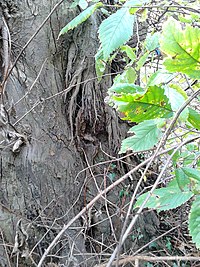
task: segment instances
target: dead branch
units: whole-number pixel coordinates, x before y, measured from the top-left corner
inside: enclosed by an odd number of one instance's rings
[[[139,261],[157,262],[168,261],[200,261],[200,257],[184,256],[162,256],[158,257],[144,256],[127,256],[126,258],[122,259],[119,260],[119,265],[126,264],[131,262],[135,262],[135,266],[140,266],[136,264],[139,263]],[[106,264],[102,264],[98,265],[95,265],[95,267],[105,267],[108,265]],[[114,261],[111,266],[115,266],[116,262],[117,261]]]
[[[89,209],[93,206],[95,202],[108,192],[114,188],[116,186],[124,181],[132,174],[138,170],[143,166],[147,164],[152,158],[153,156],[144,161],[134,168],[127,173],[119,179],[102,191],[95,197],[94,196],[93,200],[88,203],[86,207],[85,207],[72,219],[66,224],[53,240],[45,251],[40,260],[37,266],[37,267],[41,267],[45,259],[51,250],[60,238],[69,227]],[[157,154],[157,157],[170,151],[174,149],[174,147],[162,151]],[[194,139],[194,137],[191,141],[191,139],[184,143],[188,143],[193,141]],[[200,138],[200,136],[196,137],[195,138],[195,139]],[[178,147],[180,146],[175,146]]]

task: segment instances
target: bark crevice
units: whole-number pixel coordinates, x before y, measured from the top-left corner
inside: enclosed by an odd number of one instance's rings
[[[63,37],[57,43],[55,39],[67,15],[70,21],[71,12],[62,7],[51,18],[50,24],[45,25],[33,41],[27,48],[23,56],[14,69],[8,81],[6,89],[6,108],[13,106],[15,111],[13,117],[10,113],[11,124],[16,124],[16,128],[19,133],[25,135],[27,140],[18,153],[13,154],[9,145],[5,145],[1,151],[0,188],[0,227],[6,243],[11,263],[16,265],[18,254],[20,267],[35,266],[45,249],[66,222],[72,218],[102,189],[112,183],[112,179],[118,179],[125,171],[126,163],[109,164],[90,168],[91,165],[112,158],[109,156],[116,156],[119,149],[121,140],[126,136],[127,127],[113,110],[104,103],[107,89],[111,86],[112,79],[109,75],[99,83],[96,78],[94,56],[98,48],[97,29],[100,19],[98,15],[94,15],[83,25],[72,33]],[[120,191],[125,189],[128,184],[124,183],[104,197],[86,214],[69,229],[52,251],[52,255],[48,257],[46,263],[58,263],[64,266],[92,266],[98,259],[89,259],[86,252],[96,253],[102,249],[100,242],[105,242],[103,249],[110,245],[117,240],[123,221],[125,211],[124,206],[130,199],[121,199],[119,195]],[[23,46],[48,14],[49,10],[58,1],[28,1],[22,5],[17,6],[18,17],[9,18],[8,22],[13,42],[12,49],[12,62],[18,52],[19,47]],[[0,245],[0,265],[8,267],[8,261],[4,247]],[[48,97],[56,94],[66,88],[65,95],[43,101]],[[41,69],[42,64],[44,64],[40,77],[32,89],[30,89]],[[88,169],[76,178],[77,174],[84,168]],[[2,1],[6,3],[18,3],[18,1]],[[25,117],[17,123],[18,119],[27,113]],[[22,257],[25,252],[27,258]],[[17,246],[16,239],[20,245]],[[38,103],[37,107],[33,108]]]

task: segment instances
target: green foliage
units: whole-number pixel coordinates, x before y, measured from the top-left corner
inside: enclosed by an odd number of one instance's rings
[[[95,67],[97,76],[99,81],[100,81],[104,72],[106,68],[106,62],[103,58],[103,51],[104,50],[100,49],[95,56]]]
[[[126,2],[124,6],[130,7],[135,6],[141,6],[149,2],[149,0],[130,0]]]
[[[160,69],[162,70],[159,70],[152,74],[150,78],[148,80],[147,86],[152,86],[157,85],[166,84],[175,77],[175,75],[171,73],[166,71],[167,70]]]
[[[173,179],[169,182],[168,186],[171,187],[169,186],[175,187],[179,187],[179,188],[181,191],[186,190],[184,191],[190,190],[190,184],[191,182],[189,178],[185,173],[183,170],[183,168],[177,168],[179,169],[175,169],[175,179]]]
[[[188,201],[193,195],[193,193],[189,191],[182,191],[177,187],[169,187],[171,188],[166,187],[168,188],[155,189],[145,206],[145,208],[157,209],[159,211],[163,211],[173,209],[178,207]],[[150,193],[145,193],[139,197],[135,205],[135,208],[140,207],[148,195]]]
[[[157,118],[168,118],[173,115],[173,110],[172,112],[171,106],[168,99],[165,94],[165,90],[160,87],[154,86],[149,88],[143,93],[127,93],[121,92],[123,93],[116,92],[117,94],[112,96],[113,102],[115,106],[119,111],[125,115],[124,119],[137,123],[141,122],[145,120],[149,120]]]
[[[101,45],[95,57],[96,71],[99,81],[105,71],[106,67],[113,59],[119,51],[125,65],[123,72],[115,77],[112,87],[108,89],[108,95],[105,100],[109,105],[116,109],[122,119],[138,124],[132,127],[128,132],[132,135],[123,140],[119,153],[125,153],[130,150],[137,151],[150,149],[157,145],[166,129],[168,122],[173,119],[175,114],[193,92],[199,88],[199,84],[195,81],[200,78],[200,29],[192,25],[199,22],[199,14],[193,13],[186,15],[178,14],[175,19],[167,15],[161,32],[150,32],[143,43],[139,43],[135,49],[125,44],[133,36],[133,29],[136,18],[141,21],[145,20],[148,9],[142,7],[150,2],[146,0],[131,0],[127,1],[121,0],[117,9],[110,16],[105,4],[104,14],[108,16],[101,24],[98,31]],[[152,192],[147,192],[138,197],[135,208],[140,207],[149,195],[149,199],[144,207],[161,211],[177,208],[193,197],[194,199],[189,218],[189,229],[193,240],[200,249],[200,157],[199,146],[196,142],[186,145],[173,154],[171,171],[173,178],[166,187],[157,189]],[[164,145],[168,147],[178,143],[187,138],[196,135],[200,129],[200,115],[198,111],[199,100],[195,99],[196,105],[187,106],[180,114],[174,128],[171,132]],[[86,9],[64,27],[60,32],[59,36],[76,27],[92,15],[103,4],[99,2],[88,7],[85,0],[74,1],[74,4]],[[115,173],[111,172],[108,176],[112,182],[115,178]],[[157,68],[152,71],[152,67],[156,62]],[[120,197],[125,196],[122,191]]]
[[[140,70],[141,68],[145,63],[147,59],[149,56],[149,52],[145,52],[147,53],[143,54],[137,62],[137,66],[136,69],[138,72],[139,68]]]
[[[89,7],[82,12],[76,17],[71,21],[63,28],[61,30],[58,37],[59,37],[64,34],[68,32],[69,30],[73,30],[75,28],[80,24],[88,19],[95,11],[97,9],[100,7],[101,7],[104,5],[100,2],[97,3]]]
[[[122,45],[121,50],[124,51],[132,62],[132,63],[136,60],[136,56],[134,52],[133,48],[129,47],[131,46],[126,45],[124,46],[123,47]]]
[[[134,84],[134,83],[136,79],[136,74],[135,70],[131,67],[126,67],[128,68],[121,74],[119,74],[115,77],[113,86],[107,91],[110,93],[118,92],[116,93],[127,92],[127,93],[130,91],[123,90],[123,86],[127,86],[125,85],[128,84],[132,87],[138,89],[135,91],[140,92],[144,92],[144,89]],[[117,88],[121,86],[122,88],[122,92],[120,89],[120,92]],[[133,92],[135,92],[134,90]]]
[[[185,101],[186,100],[184,96],[180,92],[175,89],[168,86],[164,86],[165,90],[165,94],[169,100],[171,107],[173,111],[177,111],[179,108]],[[186,107],[180,115],[180,118],[184,120],[187,120],[188,116],[188,112],[189,113],[187,108]]]
[[[187,95],[183,89],[175,82],[177,75],[171,72],[180,72],[186,74],[192,78],[200,78],[199,58],[200,54],[199,46],[197,45],[199,38],[199,30],[194,28],[189,25],[183,30],[181,25],[173,19],[169,19],[165,24],[163,28],[163,34],[156,34],[148,35],[144,44],[144,50],[137,61],[135,68],[136,71],[140,70],[145,64],[151,53],[161,45],[161,49],[168,56],[164,61],[164,65],[167,69],[161,69],[151,75],[146,81],[146,89],[132,83],[128,80],[126,75],[120,75],[115,79],[114,84],[108,91],[111,105],[124,115],[123,119],[140,124],[133,127],[128,131],[134,135],[123,140],[120,153],[124,153],[130,150],[137,151],[149,149],[157,144],[162,134],[162,124],[158,123],[160,118],[168,118],[173,117],[174,113],[184,104],[187,99]],[[151,208],[162,211],[176,208],[185,203],[195,195],[199,198],[200,192],[200,170],[190,167],[191,164],[199,164],[195,160],[198,154],[197,152],[189,151],[187,146],[183,152],[177,152],[172,158],[175,167],[178,161],[184,166],[174,170],[175,178],[164,188],[156,189],[152,194],[148,192],[140,196],[135,204],[135,208],[140,207],[147,197],[150,196],[144,207]],[[186,123],[186,127],[191,128],[191,125],[199,130],[200,115],[197,111],[191,108],[185,108],[179,116],[182,121]],[[200,243],[200,236],[194,236],[198,233],[195,232],[196,221],[200,220],[200,215],[198,207],[194,201],[190,216],[190,232],[195,243],[198,247]],[[132,49],[124,45],[123,49],[133,64],[136,60]],[[160,119],[163,123],[166,119]],[[200,228],[200,224],[198,224],[198,232]]]
[[[156,145],[161,135],[160,125],[163,123],[163,120],[155,119],[157,120],[148,120],[140,123],[129,130],[130,133],[134,133],[136,135],[127,138],[122,141],[122,144],[121,149],[119,153],[124,153],[129,150],[137,151],[146,150],[151,148],[155,145]]]
[[[197,248],[200,248],[200,196],[196,196],[196,197],[192,204],[191,211],[189,217],[189,230],[190,234],[192,237],[193,242],[196,244]]]
[[[186,176],[187,176],[193,179],[198,181],[199,183],[200,181],[200,171],[197,169],[186,167],[182,168],[182,169]]]
[[[200,248],[200,238],[199,234],[200,230],[200,208],[199,210],[200,204],[200,171],[196,169],[188,167],[184,167],[175,170],[175,178],[169,182],[169,184],[164,188],[157,189],[151,194],[148,192],[142,195],[138,198],[134,208],[140,207],[149,194],[151,196],[145,205],[146,209],[147,208],[157,209],[159,211],[163,211],[176,208],[183,204],[196,195],[196,197],[192,205],[189,217],[189,230],[192,237],[193,242],[195,242],[197,247]]]
[[[195,129],[200,130],[200,114],[198,112],[191,108],[188,108],[189,112],[189,115],[188,120],[192,125],[192,127],[193,125]]]
[[[88,6],[88,2],[85,0],[80,0],[79,3],[79,5],[83,10],[87,8]]]
[[[103,53],[103,59],[106,60],[109,58],[110,54],[130,39],[133,34],[133,24],[135,20],[135,19],[134,15],[131,15],[128,8],[121,7],[123,8],[120,9],[115,13],[110,16],[102,22],[99,28],[99,37],[101,42]]]
[[[119,82],[124,82],[122,81],[127,82],[131,84],[134,84],[137,77],[136,73],[134,69],[135,68],[130,67],[126,67],[128,68],[121,74],[123,75],[118,76],[120,77],[120,81],[119,81],[119,77],[118,79],[118,83]]]
[[[159,211],[163,211],[173,209],[178,207],[188,201],[194,194],[191,190],[191,182],[187,175],[186,176],[183,170],[184,169],[176,169],[175,172],[175,178],[171,180],[167,187],[154,190],[154,191],[150,196],[150,197],[145,206],[147,208],[151,208],[156,209]],[[138,198],[136,203],[134,207],[136,208],[141,206],[144,201],[148,195],[150,193],[148,192],[144,194],[143,194]]]
[[[159,41],[160,33],[157,32],[153,34],[148,34],[145,41],[144,45],[145,45],[146,50],[150,52],[154,50],[160,46]]]
[[[181,24],[171,17],[167,22],[164,23],[163,28],[163,33],[160,42],[161,46],[161,50],[168,56],[163,63],[169,71],[174,72],[181,72],[186,74],[192,78],[200,79],[200,48],[199,44],[200,36],[200,28],[195,28],[187,24],[186,27],[183,31]]]
[[[187,149],[187,146],[186,148],[182,153],[181,151],[179,158],[178,156],[177,161],[181,163],[184,167],[189,165],[193,163],[195,159],[195,155],[196,153],[197,152],[193,151],[192,152]]]
[[[114,84],[109,90],[110,96],[112,100],[113,96],[113,95],[120,94],[135,94],[140,95],[144,93],[144,89],[139,86],[135,85],[131,83],[126,83],[120,82],[122,83],[114,83]],[[114,102],[109,102],[112,103],[114,104]]]

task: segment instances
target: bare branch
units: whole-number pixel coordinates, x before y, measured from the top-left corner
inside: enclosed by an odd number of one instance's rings
[[[66,224],[53,240],[45,251],[40,260],[37,266],[37,267],[41,267],[45,259],[48,255],[51,250],[60,238],[69,227],[89,209],[93,206],[95,202],[108,192],[114,188],[116,186],[121,183],[125,180],[132,174],[138,170],[143,166],[147,164],[151,159],[153,157],[150,157],[138,165],[123,176],[117,180],[112,184],[102,191],[88,203],[86,207],[85,207],[72,219]],[[166,153],[167,153],[175,148],[174,147],[162,151],[157,154],[157,157]]]
[[[119,265],[126,264],[132,262],[136,262],[134,263],[141,261],[157,262],[168,261],[199,261],[200,259],[200,257],[184,256],[162,256],[158,257],[144,256],[127,256],[126,258],[122,259],[119,260]],[[99,265],[95,265],[95,267],[106,267],[106,264],[101,264]],[[113,262],[112,266],[115,266],[116,262]],[[138,265],[134,264],[136,265],[134,266],[140,266]]]

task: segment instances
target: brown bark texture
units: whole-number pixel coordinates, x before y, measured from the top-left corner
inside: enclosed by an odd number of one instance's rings
[[[56,41],[60,29],[69,21],[78,14],[79,10],[71,11],[67,8],[68,1],[64,1],[54,13],[25,50],[14,68],[6,83],[5,89],[1,102],[1,122],[0,187],[0,266],[36,266],[45,249],[61,229],[63,225],[76,214],[102,189],[130,168],[125,163],[107,164],[88,169],[78,175],[81,170],[99,162],[110,159],[108,155],[116,156],[122,139],[128,129],[126,124],[120,120],[115,112],[104,103],[107,88],[111,85],[111,79],[108,74],[100,84],[95,77],[94,56],[99,46],[97,35],[98,25],[102,19],[99,12],[95,14],[85,23]],[[119,237],[121,226],[123,222],[123,213],[117,208],[124,205],[118,194],[127,185],[121,185],[102,199],[66,232],[46,260],[45,266],[93,266],[100,261],[98,255],[104,245],[109,247]],[[1,23],[1,81],[3,81],[6,62],[11,66],[19,52],[48,15],[51,10],[58,1],[54,0],[42,0],[6,1],[2,0],[0,5]],[[3,38],[3,29],[5,22],[9,29],[11,40],[11,51],[6,56],[5,42]],[[154,228],[145,230],[146,225],[151,225],[151,221],[145,221],[143,231],[154,233]],[[111,253],[112,249],[107,248],[107,254]],[[131,159],[132,166],[137,163]]]

